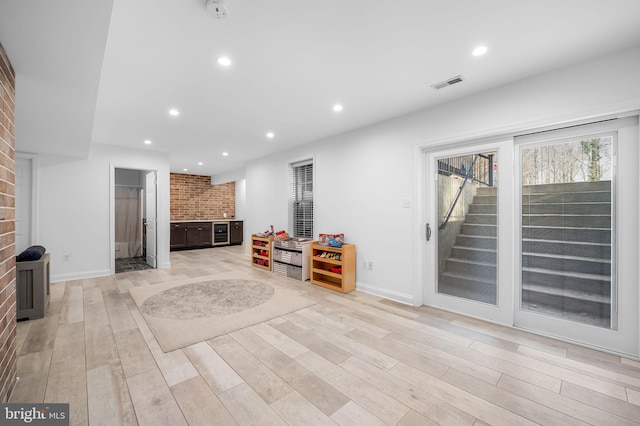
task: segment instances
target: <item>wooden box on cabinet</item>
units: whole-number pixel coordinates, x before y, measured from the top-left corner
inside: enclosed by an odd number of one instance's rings
[[[354,244],[343,244],[341,248],[320,245],[316,240],[311,245],[310,257],[311,261],[311,283],[344,293],[355,290],[356,266],[356,252]],[[330,271],[339,267],[341,271],[340,273]]]
[[[273,237],[260,237],[252,233],[251,241],[252,247],[252,266],[271,271],[272,265],[272,247]]]

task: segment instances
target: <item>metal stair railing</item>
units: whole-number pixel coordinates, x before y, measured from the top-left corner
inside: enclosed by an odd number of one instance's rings
[[[476,163],[481,154],[474,154],[471,166],[466,169],[466,173],[464,175],[464,180],[458,189],[455,197],[449,208],[446,216],[443,222],[439,227],[440,229],[444,229],[448,223],[463,190],[470,178],[473,179],[475,166]],[[488,167],[489,173],[487,174],[489,182],[483,182],[490,186],[493,186],[493,168],[491,164],[493,161],[493,155],[487,156],[481,156],[489,159],[490,166]],[[464,164],[461,163],[461,167],[457,168],[455,174],[461,175],[460,170],[464,170]],[[439,170],[441,167],[439,161]],[[452,174],[451,169],[448,172]],[[456,157],[458,160],[460,157]],[[448,165],[447,163],[441,163]]]

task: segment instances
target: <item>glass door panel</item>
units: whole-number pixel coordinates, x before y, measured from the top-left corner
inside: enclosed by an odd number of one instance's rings
[[[437,271],[436,293],[493,305],[497,305],[497,225],[498,221],[497,192],[497,151],[443,157],[437,159]]]
[[[509,201],[509,197],[515,190],[515,181],[512,177],[514,153],[512,139],[472,142],[465,146],[435,150],[425,153],[426,200],[425,211],[425,292],[424,304],[503,324],[513,325],[515,294],[514,279],[517,261],[514,234],[507,231],[514,229],[514,204]]]
[[[521,277],[520,308],[525,311],[608,329],[616,328],[616,321],[613,317],[615,288],[615,250],[612,244],[614,232],[613,171],[614,134],[600,135],[547,142],[521,148]]]

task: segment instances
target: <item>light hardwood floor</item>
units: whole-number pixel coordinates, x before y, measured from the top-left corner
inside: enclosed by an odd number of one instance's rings
[[[231,271],[248,271],[257,278],[271,273],[254,270],[242,246],[171,253],[172,269],[129,272],[112,276],[52,284],[50,305],[46,317],[17,324],[18,374],[20,378],[10,402],[69,402],[72,425],[182,425],[317,425],[459,425],[581,424],[618,425],[640,424],[640,362],[631,360],[426,307],[412,308],[360,292],[344,295],[282,277],[284,283],[318,300],[311,307],[169,353],[163,353],[129,294],[128,288]]]

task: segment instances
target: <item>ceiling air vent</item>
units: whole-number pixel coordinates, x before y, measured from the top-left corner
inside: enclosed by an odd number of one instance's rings
[[[462,82],[464,80],[462,76],[458,74],[458,76],[453,77],[441,82],[435,84],[431,86],[434,90],[438,90],[443,88],[449,86]]]

